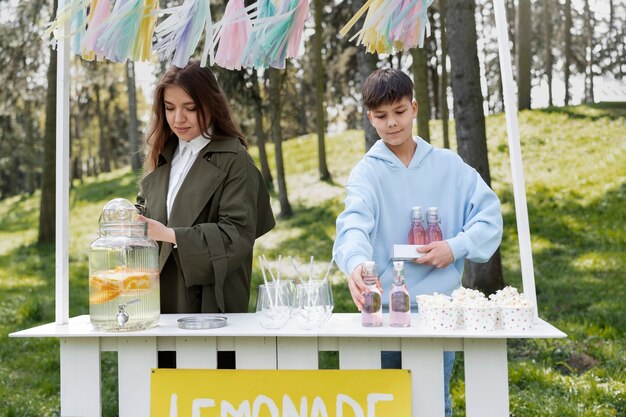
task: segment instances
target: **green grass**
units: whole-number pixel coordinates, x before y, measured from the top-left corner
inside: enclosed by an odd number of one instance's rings
[[[540,316],[569,334],[565,340],[509,340],[511,416],[617,416],[626,415],[625,300],[626,241],[624,199],[626,188],[626,106],[622,102],[521,112],[519,118]],[[51,416],[59,414],[58,341],[54,339],[8,339],[8,333],[54,320],[54,248],[35,244],[39,195],[28,197],[14,197],[0,202],[0,416]],[[292,255],[307,274],[310,255],[315,256],[314,274],[321,274],[330,258],[336,217],[342,209],[343,186],[351,169],[364,152],[363,134],[355,130],[327,137],[327,161],[334,181],[328,183],[317,181],[317,144],[312,134],[284,142],[284,150],[289,198],[296,213],[292,218],[280,220],[274,230],[257,241],[256,252],[275,260],[279,254]],[[87,249],[96,236],[99,211],[106,201],[115,197],[134,198],[136,179],[130,170],[121,170],[89,180],[72,190],[70,225],[70,315],[87,314]],[[522,287],[507,139],[503,114],[487,118],[488,143],[492,185],[502,200],[505,230],[501,248],[506,284]],[[104,416],[115,416],[115,354],[103,353],[103,377],[108,388],[103,392]],[[354,311],[342,274],[335,269],[332,275],[337,312]],[[459,354],[452,388],[456,416],[464,416],[463,357]],[[441,123],[432,121],[432,144],[442,146]],[[323,367],[337,366],[336,353],[322,353]],[[263,280],[255,262],[253,274],[253,288]],[[294,275],[283,261],[283,275]],[[273,146],[268,147],[273,170]],[[276,214],[280,210],[277,201],[273,201]]]

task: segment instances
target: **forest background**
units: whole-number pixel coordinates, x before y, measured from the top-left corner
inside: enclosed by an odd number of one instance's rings
[[[432,31],[423,49],[384,55],[370,55],[338,35],[338,31],[364,2],[312,0],[301,57],[289,62],[286,70],[232,71],[213,67],[249,140],[270,190],[279,220],[278,234],[302,227],[314,241],[309,248],[293,248],[303,260],[315,251],[318,257],[329,257],[334,231],[328,229],[341,206],[341,188],[355,160],[345,155],[362,155],[377,139],[359,104],[361,82],[374,68],[391,67],[406,70],[415,81],[415,92],[420,104],[417,133],[437,146],[453,148],[496,189],[505,206],[510,203],[510,172],[501,169],[507,147],[502,122],[503,98],[492,2],[487,0],[436,0],[428,12]],[[571,195],[586,186],[603,187],[607,193],[572,214],[592,229],[588,211],[597,204],[615,215],[616,235],[603,242],[610,248],[609,277],[602,285],[614,285],[616,302],[605,306],[600,320],[580,318],[586,324],[571,337],[576,347],[565,344],[512,344],[512,357],[544,362],[537,370],[576,375],[599,390],[583,401],[583,411],[553,415],[583,415],[587,406],[605,408],[608,416],[624,413],[624,363],[613,356],[624,348],[624,325],[611,324],[613,315],[624,311],[623,253],[624,239],[623,193],[624,187],[624,117],[626,54],[625,37],[626,3],[615,0],[506,0],[519,110],[540,109],[520,115],[522,146],[534,159],[524,161],[554,175],[572,172],[563,162],[575,158],[578,172],[591,171],[594,163],[614,168],[610,176],[564,184],[552,179],[553,186],[528,182],[534,255],[543,248],[540,227],[548,225],[532,216],[549,215],[555,207],[569,207]],[[57,2],[38,0],[0,0],[0,123],[0,235],[14,241],[2,245],[0,280],[2,311],[9,312],[2,343],[0,415],[44,415],[41,409],[54,414],[54,349],[47,345],[50,369],[30,385],[25,380],[5,333],[53,319],[47,301],[16,303],[34,290],[16,284],[16,261],[37,270],[27,270],[50,284],[51,266],[35,268],[39,261],[54,259],[54,168],[56,55],[41,38],[43,25],[52,18]],[[84,193],[95,192],[99,203],[118,196],[132,197],[141,170],[151,86],[166,67],[166,63],[132,63],[88,62],[72,58],[70,134],[73,211]],[[467,264],[464,284],[489,292],[518,280],[514,213],[504,215],[510,236],[488,265]],[[578,306],[564,306],[562,298],[553,299],[546,295],[573,283],[556,278],[542,288],[542,275],[538,274],[538,293],[546,316],[565,323],[575,319],[565,314]],[[569,239],[572,250],[554,254],[553,263],[592,252],[584,241],[580,246],[565,229],[554,229],[547,236],[550,242]],[[28,387],[27,392],[39,392],[42,387],[52,398],[34,403],[6,397],[12,386]],[[72,275],[79,281],[86,248],[78,246],[71,256]],[[307,202],[298,190],[304,183],[321,192],[319,200]],[[210,2],[215,20],[223,13],[224,1]],[[338,311],[353,311],[348,298],[338,297]],[[513,410],[524,410],[523,397],[513,391]],[[73,314],[84,314],[85,300],[72,303]],[[587,290],[584,305],[592,294],[602,297],[604,286]],[[259,247],[271,254],[282,248],[262,241]],[[312,213],[330,218],[323,226],[311,220]],[[511,372],[515,388],[529,379],[516,380],[516,371]],[[97,221],[97,208],[83,215]],[[567,410],[567,399],[551,397]],[[614,341],[599,349],[597,339]],[[336,291],[345,291],[338,273]],[[556,382],[538,378],[554,388]],[[180,3],[161,2],[163,7]],[[459,389],[455,400],[463,400]]]

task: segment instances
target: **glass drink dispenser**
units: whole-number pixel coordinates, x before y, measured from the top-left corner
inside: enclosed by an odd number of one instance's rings
[[[99,237],[90,245],[89,258],[89,294],[90,320],[95,329],[105,331],[120,331],[139,330],[153,327],[158,323],[160,316],[159,267],[158,258],[158,244],[147,236],[147,222],[137,221],[138,212],[132,203],[124,199],[119,198],[110,201],[104,206],[99,222]]]

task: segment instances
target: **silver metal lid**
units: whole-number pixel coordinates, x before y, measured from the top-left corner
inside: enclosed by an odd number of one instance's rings
[[[226,326],[227,322],[227,318],[222,316],[195,316],[193,317],[185,317],[177,320],[179,328],[184,329],[198,330],[205,329],[209,329],[218,328]]]

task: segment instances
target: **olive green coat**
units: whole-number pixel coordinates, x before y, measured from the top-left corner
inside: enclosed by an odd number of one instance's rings
[[[268,193],[261,175],[246,150],[236,138],[213,140],[201,151],[190,169],[173,202],[169,220],[166,213],[166,204],[171,164],[178,140],[174,137],[167,142],[159,158],[156,169],[142,180],[137,203],[145,207],[147,217],[158,221],[174,229],[177,246],[161,241],[159,255],[161,290],[161,313],[234,312],[248,312],[253,247],[255,239],[272,229],[275,224]]]

